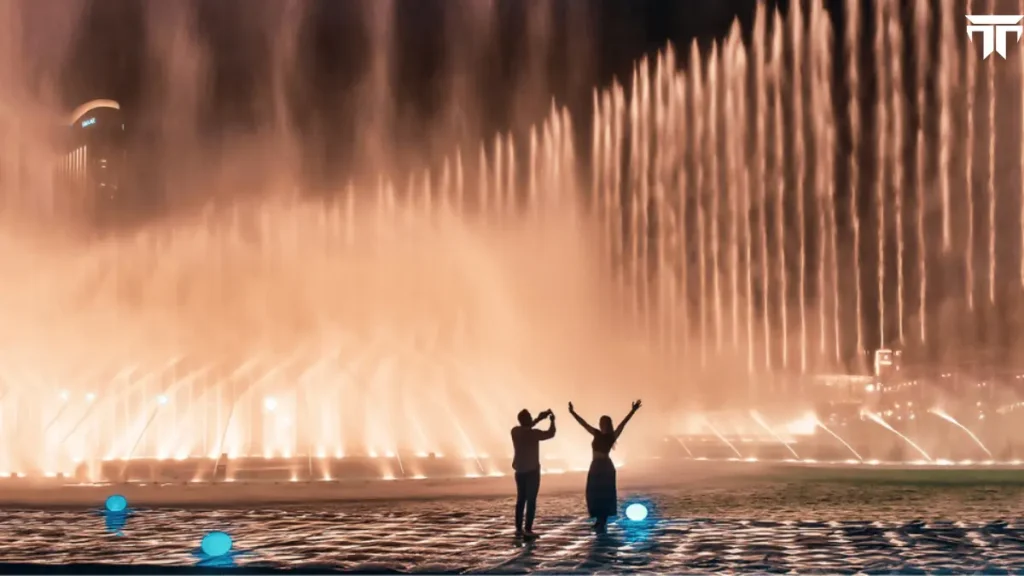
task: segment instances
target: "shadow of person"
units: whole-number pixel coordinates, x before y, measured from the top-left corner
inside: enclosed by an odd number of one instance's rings
[[[514,542],[513,547],[521,551],[513,557],[503,561],[495,565],[489,566],[482,569],[475,569],[471,572],[494,573],[512,573],[517,574],[530,572],[532,568],[539,564],[539,560],[533,556],[538,540],[536,539],[518,539]]]
[[[619,550],[623,545],[623,541],[616,535],[606,533],[599,534],[590,541],[584,562],[580,569],[591,571],[596,571],[600,569],[616,563],[619,555]]]

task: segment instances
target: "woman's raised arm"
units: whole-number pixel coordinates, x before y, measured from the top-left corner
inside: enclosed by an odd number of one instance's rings
[[[592,426],[576,413],[574,409],[573,404],[570,402],[568,406],[569,412],[580,425],[590,433],[593,435],[597,435],[599,433],[597,429]]]
[[[624,429],[626,425],[632,417],[641,406],[641,401],[637,399],[632,405],[632,409],[622,421],[618,425],[615,430],[615,434],[616,440]]]

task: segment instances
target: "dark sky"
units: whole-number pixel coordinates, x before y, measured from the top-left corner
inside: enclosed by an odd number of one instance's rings
[[[550,92],[571,104],[589,99],[589,86],[608,83],[613,75],[627,76],[632,63],[643,53],[653,53],[670,41],[682,46],[697,36],[705,40],[723,35],[736,15],[749,20],[757,0],[495,0],[496,21],[485,69],[478,71],[490,92],[506,92],[519,80],[515,75],[528,49],[525,20],[529,11],[551,10],[553,19],[545,74],[551,79]],[[89,0],[83,12],[73,51],[60,82],[67,107],[93,97],[113,97],[132,107],[144,107],[147,64],[146,18],[166,0]],[[368,50],[363,13],[371,0],[307,0],[301,36],[305,84],[304,100],[325,107],[365,72]],[[233,108],[256,88],[259,48],[261,34],[273,36],[274,30],[260,21],[263,6],[280,4],[282,0],[174,0],[195,10],[198,35],[206,45],[216,73],[208,101],[215,109]],[[447,53],[458,50],[464,35],[445,26],[464,4],[483,0],[395,0],[395,69],[392,78],[396,91],[412,101],[419,114],[429,114],[439,98],[425,88],[442,76]]]
[[[553,98],[572,109],[576,118],[589,118],[592,87],[608,85],[613,77],[628,80],[633,65],[643,54],[654,54],[669,42],[685,47],[696,37],[706,44],[725,35],[737,15],[749,27],[757,0],[492,0],[492,28],[480,26],[470,12],[487,0],[394,0],[390,79],[395,141],[429,150],[416,163],[450,150],[451,142],[434,142],[439,115],[443,117],[454,73],[468,76],[474,102],[472,133],[459,136],[464,141],[476,141],[500,131],[519,131],[543,118]],[[206,74],[194,120],[175,118],[172,122],[196,125],[195,131],[207,139],[223,138],[223,133],[255,130],[265,119],[272,84],[267,59],[288,40],[281,31],[282,0],[78,0],[81,8],[66,58],[55,81],[66,109],[93,98],[112,98],[122,102],[139,138],[152,142],[166,137],[169,115],[184,116],[168,109],[167,96],[184,82],[161,72],[158,62],[171,45],[190,35],[201,52]],[[377,0],[297,0],[303,11],[295,39],[298,56],[285,86],[292,128],[321,166],[313,171],[328,181],[359,161],[353,154],[364,131],[359,122],[364,103],[358,100],[360,84],[367,78],[373,47],[367,25],[369,11]],[[539,14],[549,17],[545,40],[530,37]],[[449,64],[456,58],[464,60],[462,72],[453,73]],[[578,136],[586,138],[584,121],[577,126]],[[43,0],[61,3],[77,0]]]

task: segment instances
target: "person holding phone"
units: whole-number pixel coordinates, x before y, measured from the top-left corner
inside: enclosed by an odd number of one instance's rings
[[[524,409],[518,413],[519,426],[512,428],[511,432],[514,454],[512,466],[514,470],[517,493],[515,516],[516,536],[520,538],[535,539],[538,535],[532,531],[540,482],[539,442],[554,438],[556,432],[555,417],[550,409],[543,411],[534,419],[528,410]],[[547,417],[550,422],[547,430],[539,430],[534,427]]]

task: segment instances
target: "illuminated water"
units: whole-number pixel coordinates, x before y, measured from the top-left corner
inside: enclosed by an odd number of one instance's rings
[[[406,474],[410,456],[445,453],[466,461],[467,473],[496,474],[481,463],[506,454],[510,415],[523,405],[539,410],[574,400],[591,419],[608,412],[617,418],[637,395],[648,405],[621,444],[625,455],[669,434],[711,434],[739,458],[755,458],[737,440],[753,430],[800,455],[785,428],[812,421],[797,375],[864,368],[863,349],[904,344],[910,354],[938,342],[942,351],[1003,337],[978,322],[1014,299],[1011,241],[1021,230],[996,219],[1002,201],[1018,202],[1016,187],[996,186],[1006,171],[994,158],[997,145],[1013,151],[1020,134],[995,122],[1002,84],[1018,82],[1013,62],[980,61],[952,23],[963,17],[948,7],[931,12],[922,0],[904,15],[893,2],[879,2],[869,22],[855,17],[843,38],[846,91],[833,89],[832,23],[820,2],[796,3],[789,14],[757,11],[753,48],[743,44],[739,25],[707,53],[681,46],[639,63],[628,82],[594,90],[589,158],[577,150],[577,118],[555,102],[539,124],[468,143],[456,137],[436,164],[401,173],[389,164],[394,111],[389,77],[392,3],[380,2],[366,16],[374,57],[360,90],[364,169],[325,200],[279,195],[271,199],[208,203],[201,212],[85,243],[6,231],[0,238],[0,258],[7,278],[0,301],[0,471],[22,473],[93,471],[105,461],[239,457],[381,457],[380,477]],[[295,147],[284,113],[283,73],[295,60],[298,15],[284,8],[273,29],[271,128],[249,164],[272,160],[270,189],[291,189]],[[172,71],[171,107],[193,117],[203,55],[198,43],[155,35],[155,51]],[[862,42],[883,50],[927,51],[906,29],[927,30],[936,23],[941,35],[935,103],[923,97],[923,72],[858,57]],[[869,438],[830,428],[857,455],[906,443],[939,460],[963,448],[943,440],[951,422]],[[972,420],[962,441],[971,450],[1000,445],[1012,460],[1017,429]],[[586,440],[571,424],[550,446],[555,457],[580,459],[571,447]],[[925,190],[941,190],[936,206],[926,206]],[[924,125],[935,115],[940,137],[932,137]],[[4,193],[31,188],[21,176]],[[466,87],[452,86],[453,102],[465,97]]]

